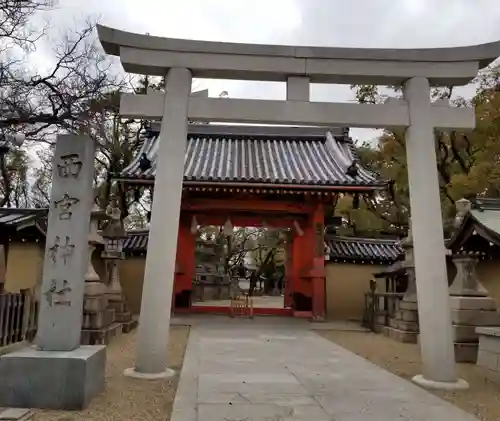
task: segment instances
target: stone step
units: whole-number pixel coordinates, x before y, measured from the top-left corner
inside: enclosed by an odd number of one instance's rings
[[[450,296],[450,305],[452,310],[496,310],[496,305],[495,300],[489,297],[464,297]]]
[[[115,321],[118,322],[122,323],[127,322],[130,320],[131,320],[131,313],[129,312],[125,312],[123,313],[116,313],[115,317]]]
[[[388,326],[386,326],[383,331],[384,335],[390,338],[399,342],[406,343],[417,343],[419,333],[417,332],[406,331],[395,328]]]
[[[495,353],[500,355],[500,336],[498,336],[500,333],[500,329],[494,328],[479,328],[475,330],[479,337],[480,350],[483,350]]]
[[[83,329],[101,329],[112,324],[115,320],[115,310],[109,308],[102,311],[95,313],[87,313],[85,311],[83,315],[82,326]]]
[[[108,345],[113,338],[120,335],[122,332],[122,325],[119,323],[115,323],[103,329],[82,329],[81,336],[81,345]]]
[[[127,303],[123,301],[109,301],[108,306],[109,304],[109,308],[113,308],[116,312],[117,314],[129,312],[129,309]]]
[[[457,325],[453,324],[452,329],[453,341],[459,343],[478,342],[479,336],[475,330],[477,326]]]
[[[395,312],[395,318],[402,321],[409,322],[413,322],[418,323],[418,311],[414,310],[408,310],[400,309]]]
[[[132,319],[130,320],[122,323],[122,332],[125,333],[129,333],[133,330],[138,326],[138,320],[136,319]]]
[[[459,325],[484,326],[500,326],[500,312],[493,310],[451,310],[452,319],[452,323]]]
[[[87,313],[97,313],[105,310],[108,306],[108,301],[105,295],[99,296],[85,296],[84,299],[83,311]]]
[[[399,321],[397,319],[393,318],[392,317],[389,321],[389,325],[390,327],[398,329],[399,328],[398,325]]]
[[[461,363],[476,363],[478,356],[478,343],[462,343],[454,342],[455,361]]]
[[[416,332],[420,331],[419,330],[419,326],[418,323],[398,320],[397,327],[397,329],[405,331]]]
[[[418,306],[417,302],[413,302],[401,300],[398,303],[398,309],[401,310],[412,310],[416,311],[418,310]]]

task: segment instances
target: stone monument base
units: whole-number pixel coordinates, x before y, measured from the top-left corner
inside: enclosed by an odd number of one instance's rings
[[[75,410],[84,409],[95,396],[104,390],[106,354],[106,346],[82,346],[70,352],[51,351],[40,351],[33,347],[29,347],[4,355],[0,357],[0,407],[29,408],[65,410]]]
[[[120,336],[122,332],[122,324],[118,323],[114,323],[110,325],[102,328],[96,329],[82,329],[81,334],[81,344],[90,345],[107,345],[116,337]]]

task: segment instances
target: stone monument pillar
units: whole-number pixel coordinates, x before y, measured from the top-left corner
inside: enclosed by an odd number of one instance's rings
[[[496,311],[496,304],[493,298],[489,297],[488,293],[478,278],[476,272],[477,258],[463,250],[452,255],[452,259],[457,271],[456,275],[449,289],[451,306],[451,312],[455,353],[456,362],[476,362],[478,356],[479,338],[476,328],[483,327],[500,326],[500,313]],[[454,224],[456,229],[460,228],[464,218],[471,209],[471,202],[465,199],[460,199],[456,204],[457,213]]]
[[[390,319],[390,325],[383,330],[387,336],[400,342],[409,343],[417,343],[419,331],[418,320],[418,310],[416,284],[415,275],[413,253],[413,238],[411,224],[410,220],[410,226],[407,237],[400,241],[400,246],[404,249],[405,257],[403,263],[406,272],[407,280],[407,288],[401,301],[398,302],[394,318]]]
[[[97,247],[103,245],[103,240],[98,231],[98,227],[99,221],[106,219],[105,213],[95,206],[91,214],[89,234],[88,235],[88,258],[87,269],[85,277],[85,287],[83,313],[83,321],[81,335],[81,343],[90,345],[99,344],[107,345],[113,338],[121,333],[121,323],[115,323],[115,310],[108,307],[107,286],[103,283],[95,269],[92,260],[92,256]]]
[[[121,217],[121,211],[113,200],[108,207],[106,211],[108,221],[102,233],[105,245],[102,256],[108,264],[109,272],[109,280],[107,288],[108,307],[114,310],[115,314],[115,321],[121,324],[123,333],[128,333],[137,326],[137,320],[133,319],[125,297],[122,291],[120,280],[119,265],[120,261],[124,259],[123,244],[126,234]]]
[[[4,355],[0,359],[0,407],[46,408],[71,410],[85,408],[90,400],[104,389],[104,375],[106,352],[105,346],[80,346],[80,336],[87,255],[87,239],[90,214],[93,202],[94,144],[87,136],[63,135],[57,138],[52,174],[53,178],[46,239],[45,254],[36,345]]]

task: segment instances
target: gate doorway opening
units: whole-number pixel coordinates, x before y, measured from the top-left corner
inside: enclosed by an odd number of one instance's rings
[[[284,300],[286,273],[286,243],[290,233],[287,229],[263,226],[234,227],[229,217],[223,226],[199,226],[196,244],[196,272],[193,282],[191,301],[191,309],[198,312],[204,312],[254,315],[258,314],[277,315],[292,315],[291,306],[285,307]],[[241,216],[236,215],[236,220],[242,220]]]

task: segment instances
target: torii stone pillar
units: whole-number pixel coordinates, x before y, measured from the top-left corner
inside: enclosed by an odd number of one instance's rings
[[[173,68],[167,73],[166,90],[164,100],[164,112],[160,131],[161,140],[159,148],[155,182],[155,194],[153,200],[141,306],[140,320],[138,328],[137,353],[135,367],[125,370],[126,376],[154,379],[168,377],[174,374],[167,366],[167,355],[177,242],[184,168],[184,158],[187,135],[187,113],[188,99],[191,89],[192,76],[190,70],[183,68]]]
[[[414,381],[427,387],[449,388],[468,388],[467,382],[457,380],[453,343],[450,305],[449,300],[445,250],[436,158],[430,98],[430,82],[424,77],[413,77],[404,84],[404,98],[408,102],[410,122],[406,132],[406,144],[408,175],[410,188],[411,220],[414,243],[414,253],[418,303],[421,352],[424,373],[414,377]]]

